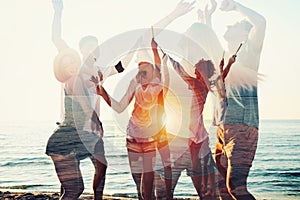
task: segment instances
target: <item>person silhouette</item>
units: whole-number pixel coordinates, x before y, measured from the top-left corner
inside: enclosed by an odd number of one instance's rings
[[[230,0],[222,0],[220,7],[223,12],[235,11],[246,17],[241,21],[236,23],[228,27],[223,37],[227,41],[228,53],[236,55],[236,48],[242,43],[243,45],[239,51],[237,60],[234,68],[232,68],[225,81],[226,85],[227,101],[228,105],[224,114],[223,120],[217,131],[217,138],[215,159],[218,170],[224,178],[222,185],[224,185],[219,187],[221,196],[228,197],[225,191],[234,199],[255,199],[253,195],[247,190],[247,179],[255,154],[257,148],[259,121],[258,105],[257,84],[259,76],[258,72],[260,59],[265,35],[266,25],[266,21],[264,17],[253,10],[244,6],[236,1]]]
[[[85,79],[93,74],[97,74],[97,67],[95,67],[96,58],[99,58],[98,41],[96,37],[89,35],[82,38],[79,42],[79,47],[82,60],[79,55],[75,50],[70,48],[62,37],[62,27],[61,23],[63,8],[63,0],[53,0],[54,16],[52,26],[52,40],[59,53],[55,58],[54,63],[54,73],[57,80],[62,83],[63,87],[62,91],[62,121],[49,139],[46,148],[46,154],[50,156],[54,164],[57,175],[61,183],[61,199],[77,199],[83,191],[84,187],[81,172],[79,166],[80,160],[84,159],[88,157],[90,158],[95,168],[93,183],[94,199],[102,199],[107,165],[102,137],[103,137],[103,129],[101,121],[99,119],[99,97],[91,92],[89,82]],[[110,74],[123,71],[124,69],[120,61],[114,68]]]

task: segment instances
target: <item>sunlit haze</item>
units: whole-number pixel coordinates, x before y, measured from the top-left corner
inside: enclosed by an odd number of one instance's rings
[[[1,89],[0,120],[59,120],[60,108],[60,84],[55,78],[53,72],[53,60],[57,52],[51,40],[51,25],[54,11],[50,0],[28,0],[24,1],[16,0],[10,0],[1,2],[0,22],[1,26],[0,38],[1,50],[0,81]],[[264,75],[264,81],[259,84],[259,106],[261,119],[300,119],[299,92],[299,80],[300,68],[298,63],[300,40],[299,14],[300,4],[299,0],[282,1],[278,0],[239,0],[239,2],[263,15],[267,22],[266,36],[264,42],[259,71]],[[78,50],[78,43],[81,37],[87,35],[95,35],[102,42],[118,34],[138,28],[147,28],[168,14],[176,5],[178,1],[170,0],[158,0],[146,1],[132,0],[128,1],[106,0],[65,0],[62,21],[63,33],[62,38],[73,48]],[[213,26],[222,42],[225,49],[226,46],[222,37],[227,25],[243,18],[233,13],[225,13],[218,9],[213,16]],[[181,34],[193,23],[197,21],[196,12],[198,8],[204,8],[207,0],[198,1],[192,12],[174,21],[168,28]],[[102,119],[111,119],[113,115],[107,106],[103,106]],[[113,86],[118,81],[112,77],[106,84],[108,88]]]

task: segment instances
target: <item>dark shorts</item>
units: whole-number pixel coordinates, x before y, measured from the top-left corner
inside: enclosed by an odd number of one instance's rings
[[[127,143],[126,143],[131,171],[132,173],[136,173],[153,172],[153,171],[155,164],[157,142],[156,141],[150,142],[138,142],[134,139],[127,139]]]
[[[127,138],[126,142],[126,146],[128,150],[128,151],[138,153],[142,153],[155,152],[157,147],[157,141],[147,142],[138,142],[133,138]]]
[[[55,154],[60,155],[66,155],[71,153],[75,154],[77,159],[80,160],[84,159],[88,157],[93,156],[96,154],[104,155],[104,151],[103,142],[101,138],[96,134],[85,131],[77,131],[74,127],[66,126],[59,126],[54,132],[49,139],[47,144],[46,151],[47,155]]]
[[[235,124],[229,125],[225,124],[223,129],[220,127],[218,128],[217,133],[216,153],[218,153],[219,164],[227,170],[228,168],[227,174],[227,178],[230,183],[231,189],[235,194],[242,195],[248,194],[247,187],[247,178],[250,171],[257,147],[258,137],[258,128],[242,124]]]

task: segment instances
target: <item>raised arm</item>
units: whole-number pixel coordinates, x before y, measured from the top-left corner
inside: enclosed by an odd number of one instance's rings
[[[128,106],[132,100],[134,96],[135,90],[138,84],[135,78],[131,81],[126,93],[125,94],[120,101],[115,100],[114,98],[110,96],[102,85],[102,82],[96,77],[92,76],[91,79],[92,82],[94,82],[97,89],[97,94],[102,96],[103,98],[109,106],[113,108],[116,112],[120,113],[124,111]]]
[[[157,67],[160,72],[161,66],[161,61],[157,48],[158,47],[156,41],[155,42],[154,38],[152,38],[151,43],[152,51],[154,56],[155,66],[156,67]]]
[[[187,84],[190,84],[193,79],[194,78],[190,76],[184,69],[180,63],[174,60],[174,59],[167,55],[171,62],[174,69],[181,77]]]
[[[207,4],[204,11],[203,11],[200,9],[199,8],[197,12],[198,16],[198,21],[207,25],[211,27],[212,27],[212,15],[215,11],[217,6],[217,4],[215,0],[210,0],[211,5],[210,9],[208,4]]]
[[[168,26],[170,23],[181,16],[185,15],[186,14],[191,11],[191,10],[195,8],[193,7],[196,1],[194,1],[191,3],[186,2],[183,0],[181,0],[177,5],[175,9],[165,17],[153,25],[154,28],[158,29],[158,31],[155,31],[156,36],[157,35],[159,34],[159,30],[161,30]]]
[[[219,67],[220,73],[222,76],[224,69],[223,70],[224,65],[224,57],[223,57],[220,62]],[[223,79],[224,79],[224,78],[223,77]]]
[[[165,54],[161,48],[161,50],[163,54],[163,65],[161,65],[161,59],[158,52],[158,45],[154,39],[155,38],[152,38],[151,45],[154,56],[155,64],[160,73],[161,81],[161,83],[163,87],[163,92],[164,96],[167,94],[170,80],[169,71],[167,65],[167,54]],[[161,76],[162,74],[162,78]]]
[[[52,26],[52,41],[58,50],[59,51],[65,48],[68,48],[68,46],[62,38],[62,30],[61,21],[63,9],[63,1],[61,0],[52,0],[52,2],[54,10],[54,14]]]
[[[167,63],[167,56],[165,53],[162,58],[163,59],[163,63],[162,67],[163,75],[164,78],[162,82],[163,82],[164,89],[163,90],[164,98],[167,93],[169,88],[170,81],[170,77],[168,68]]]
[[[224,81],[229,72],[232,65],[235,61],[237,56],[236,55],[232,55],[234,56],[231,56],[229,60],[227,65],[224,70],[223,69],[221,73],[222,75],[223,81]]]
[[[253,10],[242,5],[232,0],[223,0],[220,9],[224,11],[236,11],[240,13],[244,16],[245,16],[248,22],[253,26],[249,34],[249,35],[247,43],[252,44],[252,47],[256,50],[260,52],[262,48],[264,37],[265,37],[266,21],[264,17]]]
[[[156,23],[152,26],[155,30],[154,33],[156,37],[161,31],[163,29],[167,26],[173,21],[179,17],[189,12],[194,8],[193,6],[195,2],[195,1],[191,3],[186,2],[183,0],[181,0],[177,5],[175,9],[165,17]],[[150,37],[150,30],[149,32],[147,31],[138,38],[136,42],[128,53],[120,62],[119,66],[116,66],[120,69],[119,70],[115,67],[116,68],[112,70],[112,74],[116,74],[116,71],[123,70],[126,68],[131,61],[136,50],[142,46],[144,46],[148,47]],[[119,67],[121,63],[122,67]]]

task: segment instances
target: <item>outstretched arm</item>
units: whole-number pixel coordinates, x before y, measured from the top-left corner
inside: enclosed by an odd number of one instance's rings
[[[165,53],[162,58],[163,60],[163,66],[162,64],[163,71],[163,75],[164,79],[163,84],[164,88],[163,92],[164,96],[164,98],[167,93],[169,88],[170,78],[169,72],[167,64],[167,56]]]
[[[155,34],[158,35],[160,31],[158,31],[163,29],[166,27],[173,21],[181,16],[185,15],[186,14],[191,11],[191,10],[195,8],[193,7],[196,1],[194,1],[191,3],[186,2],[183,0],[181,0],[177,5],[175,9],[169,14],[164,18],[159,21],[153,25],[154,28],[159,30],[157,31],[155,31]]]
[[[157,48],[158,47],[156,41],[155,42],[154,38],[152,38],[151,43],[152,50],[154,57],[155,64],[159,71],[160,71],[161,65],[161,61]]]
[[[167,56],[163,51],[163,65],[161,65],[161,59],[158,52],[158,46],[154,38],[152,38],[151,45],[154,56],[155,64],[157,69],[160,73],[160,76],[163,75],[163,77],[161,77],[161,82],[162,82],[164,97],[167,94],[169,82],[170,82],[169,73],[167,65]]]
[[[232,65],[235,61],[236,59],[236,55],[232,55],[234,56],[231,56],[226,67],[222,72],[222,76],[223,80],[224,81],[229,72]]]
[[[155,29],[153,37],[158,35],[161,31],[163,29],[167,26],[173,21],[179,17],[189,12],[194,8],[193,6],[195,2],[194,0],[192,3],[185,2],[184,0],[181,0],[173,11],[165,17],[156,23],[152,26]],[[122,62],[122,68],[126,68],[132,59],[135,52],[139,47],[144,46],[148,46],[149,42],[149,37],[148,37],[150,32],[146,32],[137,39],[137,41],[133,47],[126,56],[122,59],[121,64]]]
[[[223,70],[224,65],[224,57],[223,57],[220,62],[219,67],[220,73],[222,76],[224,69]]]
[[[184,69],[180,63],[174,60],[174,59],[167,55],[170,60],[172,64],[174,69],[187,84],[191,84],[191,82],[193,79],[194,78],[190,76]]]
[[[63,1],[61,0],[52,0],[52,2],[54,10],[54,14],[52,26],[52,41],[58,50],[59,51],[65,48],[68,48],[68,46],[62,38],[62,29],[61,22],[63,7]]]
[[[105,88],[103,88],[102,83],[103,82],[99,81],[98,77],[92,76],[90,80],[95,83],[97,94],[100,95],[101,95],[108,105],[113,108],[116,112],[120,113],[124,111],[133,99],[135,91],[137,85],[137,81],[134,79],[131,81],[127,91],[123,97],[122,97],[121,101],[117,101],[106,92]],[[101,81],[101,74],[99,74],[100,79]]]
[[[207,4],[204,11],[203,11],[200,9],[199,8],[197,12],[198,16],[198,19],[200,22],[205,24],[211,27],[212,27],[212,15],[215,11],[217,6],[217,4],[215,0],[210,0],[211,4],[211,6],[209,9],[208,4]]]
[[[254,49],[255,48],[257,51],[261,51],[265,34],[266,25],[266,21],[264,17],[253,10],[242,5],[232,0],[223,0],[220,9],[224,11],[232,11],[232,10],[236,11],[240,13],[244,16],[246,17],[248,22],[253,25],[253,26],[249,34],[248,40],[247,42],[252,44]]]

